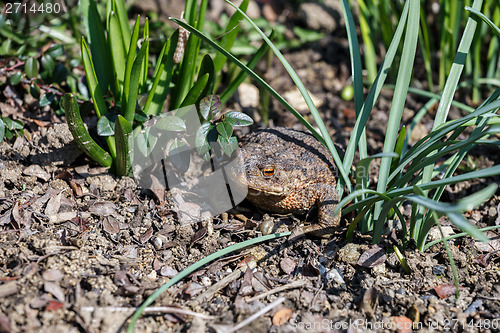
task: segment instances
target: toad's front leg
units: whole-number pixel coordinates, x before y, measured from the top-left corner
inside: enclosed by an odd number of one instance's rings
[[[302,234],[311,233],[311,235],[318,237],[326,237],[334,232],[340,224],[341,216],[340,210],[335,216],[334,211],[338,204],[339,198],[335,185],[327,184],[314,184],[314,189],[317,194],[316,204],[318,207],[318,214],[317,223],[302,227],[295,228],[290,238],[294,238]]]

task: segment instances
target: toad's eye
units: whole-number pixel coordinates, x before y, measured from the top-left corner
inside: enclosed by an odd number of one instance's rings
[[[275,172],[275,170],[274,166],[266,166],[266,167],[262,169],[262,174],[264,178],[269,178],[273,176]]]

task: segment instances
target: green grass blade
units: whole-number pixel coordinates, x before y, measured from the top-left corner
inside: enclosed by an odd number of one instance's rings
[[[358,4],[360,8],[359,24],[363,41],[365,48],[365,60],[366,68],[368,72],[368,80],[371,84],[375,80],[377,71],[376,59],[376,55],[375,48],[373,44],[374,39],[367,19],[370,15],[367,13],[371,12],[367,8],[364,0],[358,0]]]
[[[142,63],[141,78],[140,83],[141,91],[143,91],[147,88],[146,84],[147,84],[148,73],[149,59],[149,42],[148,44],[145,53],[143,64]],[[144,27],[143,38],[143,42],[147,40],[149,40],[149,22],[148,18],[146,18]]]
[[[163,108],[170,89],[170,82],[174,71],[175,65],[173,61],[173,57],[178,37],[178,32],[177,30],[165,44],[157,65],[158,71],[155,67],[155,74],[153,78],[153,84],[148,95],[144,108],[145,114],[159,115]]]
[[[419,0],[409,0],[409,11],[406,32],[401,60],[396,82],[396,85],[390,111],[386,132],[390,135],[386,135],[384,142],[383,152],[393,152],[395,147],[397,136],[389,133],[398,133],[407,93],[410,82],[416,51],[418,37],[420,13],[419,14],[420,6]],[[377,187],[377,192],[385,192],[388,181],[391,159],[389,158],[383,158],[381,162]],[[378,219],[381,211],[381,205],[376,204],[374,214],[375,219]]]
[[[108,31],[110,36],[109,40],[110,44],[110,49],[114,67],[116,75],[117,87],[115,92],[115,96],[120,96],[123,85],[125,70],[125,50],[123,46],[123,38],[119,22],[117,17],[115,13],[111,12],[110,14]]]
[[[341,2],[344,19],[346,23],[346,27],[349,45],[351,67],[351,71],[353,79],[354,96],[356,116],[360,117],[361,109],[364,103],[362,67],[359,43],[358,42],[356,28],[352,14],[348,4],[347,0],[342,0]],[[366,133],[366,129],[363,127],[359,142],[360,159],[367,157]]]
[[[111,58],[108,52],[109,48],[106,39],[103,26],[94,0],[80,0],[80,7],[82,11],[84,24],[89,42],[91,53],[95,62],[95,68],[102,95],[105,95],[114,80],[113,74],[110,70],[112,67],[112,63]]]
[[[195,104],[197,101],[203,97],[202,94],[206,89],[207,85],[209,81],[209,74],[205,74],[200,77],[199,77],[197,81],[194,85],[188,92],[185,98],[182,103],[181,102],[180,108],[191,105]]]
[[[67,93],[63,96],[62,103],[62,107],[64,110],[69,129],[75,141],[80,149],[91,158],[102,166],[107,167],[111,166],[113,160],[111,156],[94,141],[87,130],[80,115],[80,111],[75,97],[72,93]]]
[[[229,84],[225,90],[221,93],[220,98],[222,104],[225,104],[229,99],[236,91],[239,85],[245,80],[248,75],[245,71],[240,71],[240,72],[233,81]],[[265,43],[263,43],[247,64],[247,67],[252,70],[262,58],[266,53],[268,49],[268,45]],[[275,30],[273,30],[268,38],[272,40],[275,34]],[[217,54],[222,54],[221,52]]]
[[[127,96],[126,104],[126,108],[124,113],[124,117],[129,123],[133,123],[135,112],[136,105],[142,71],[143,62],[146,61],[145,56],[148,49],[149,44],[149,40],[144,40],[140,50],[136,58],[133,63],[130,78],[129,90]]]
[[[106,104],[105,103],[100,85],[94,67],[93,60],[90,54],[89,49],[83,36],[81,42],[82,60],[83,64],[86,75],[87,81],[92,99],[94,104],[94,108],[98,117],[99,118],[107,112]]]
[[[446,121],[451,104],[465,63],[466,57],[468,53],[474,36],[477,23],[473,19],[469,18],[466,25],[464,32],[457,51],[456,55],[443,91],[442,97],[437,110],[433,126],[433,130],[437,128]],[[430,165],[424,169],[423,173],[422,182],[427,182],[431,179],[434,166]],[[475,0],[473,4],[473,9],[479,9],[482,4],[482,0]],[[422,208],[420,213],[423,213]]]
[[[132,69],[134,63],[134,59],[136,59],[136,47],[139,35],[140,16],[138,15],[135,23],[132,36],[130,41],[129,50],[127,56],[124,79],[122,98],[121,97],[122,102],[121,107],[123,113],[127,108],[128,94],[130,90],[131,79]]]
[[[495,25],[491,20],[478,10],[475,9],[468,6],[464,8],[471,13],[471,17],[475,20],[478,21],[482,21],[486,23],[499,38],[500,36],[500,28]]]
[[[118,114],[115,124],[115,130],[117,151],[116,164],[116,174],[119,176],[132,176],[132,167],[131,162],[133,159],[133,139],[131,135],[132,131],[133,131],[131,123],[126,120],[125,118]]]
[[[127,333],[133,333],[135,324],[146,308],[154,302],[162,293],[175,284],[212,261],[232,252],[269,240],[270,240],[291,235],[291,232],[286,232],[284,233],[276,233],[248,240],[229,246],[209,255],[201,260],[188,267],[175,276],[149,296],[146,300],[137,310],[132,316],[130,323],[127,329]]]
[[[365,127],[369,117],[370,113],[374,106],[386,79],[397,51],[404,29],[409,7],[409,2],[406,2],[402,14],[400,22],[398,25],[392,41],[389,47],[385,58],[382,64],[375,80],[368,94],[354,125],[344,157],[344,168],[347,169],[352,165],[357,147],[357,145],[361,138],[362,132]]]
[[[227,50],[230,50],[235,40],[237,35],[240,28],[240,21],[244,18],[237,10],[231,17],[228,23],[223,36],[220,43],[221,47]],[[215,72],[219,73],[222,69],[226,59],[221,53],[217,53],[214,59]],[[249,0],[243,0],[239,8],[244,12],[246,12],[248,6]]]
[[[128,21],[128,16],[125,7],[125,1],[123,0],[112,0],[114,4],[114,11],[116,11],[120,25],[122,33],[124,46],[125,48],[125,53],[129,53],[129,47],[130,43],[131,35],[130,29]]]

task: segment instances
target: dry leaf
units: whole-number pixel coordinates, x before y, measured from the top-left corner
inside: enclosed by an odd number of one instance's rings
[[[31,165],[24,169],[23,174],[29,176],[34,176],[44,181],[46,181],[50,180],[51,176],[46,171],[41,168],[41,166],[34,164]]]
[[[413,324],[412,320],[405,316],[400,316],[398,317],[393,317],[394,323],[396,324],[397,330],[398,333],[409,333],[413,332]]]
[[[297,264],[294,260],[288,257],[287,258],[283,258],[280,262],[280,266],[283,271],[287,274],[291,274],[295,269]]]
[[[54,301],[56,300],[50,300],[48,306],[44,309],[47,311],[52,311],[57,310],[63,307],[64,306],[64,302]]]
[[[45,281],[54,282],[58,281],[62,279],[64,275],[60,270],[47,270],[42,273],[42,277]]]
[[[387,258],[385,251],[380,245],[376,244],[366,251],[361,255],[357,262],[358,265],[367,268],[372,268],[385,262]]]
[[[449,296],[457,294],[456,293],[456,289],[455,285],[449,284],[442,284],[435,287],[434,288],[435,291],[438,296],[442,299],[448,298]]]
[[[53,295],[57,300],[64,303],[65,299],[65,294],[62,288],[57,284],[53,282],[48,281],[44,281],[44,290],[49,293]]]
[[[273,317],[272,322],[274,326],[279,326],[283,325],[288,322],[293,314],[293,310],[289,308],[282,308],[275,313]]]

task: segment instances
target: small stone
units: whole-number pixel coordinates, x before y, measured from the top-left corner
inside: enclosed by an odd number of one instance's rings
[[[326,277],[327,281],[331,281],[335,282],[336,286],[343,290],[347,290],[347,286],[340,270],[334,268],[327,272]]]
[[[444,275],[446,268],[444,265],[435,265],[434,267],[433,265],[432,271],[434,275]]]
[[[257,87],[251,84],[246,83],[242,83],[238,88],[238,101],[242,108],[254,108],[258,107],[259,103],[259,91]]]
[[[211,279],[209,277],[205,276],[204,275],[201,279],[201,281],[202,285],[206,287],[210,287],[212,284]]]

